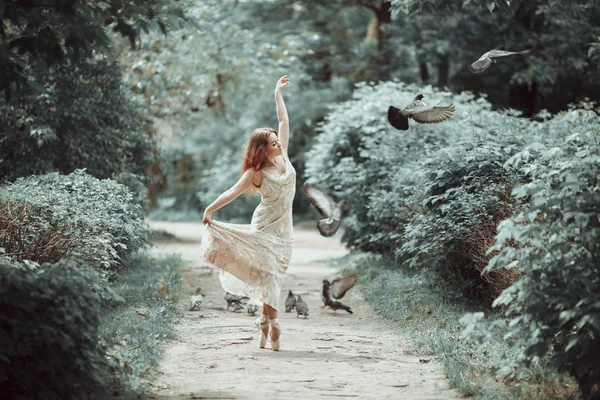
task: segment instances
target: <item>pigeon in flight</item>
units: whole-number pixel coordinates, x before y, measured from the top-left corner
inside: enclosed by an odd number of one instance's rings
[[[246,306],[248,314],[255,315],[255,314],[262,306],[262,302],[256,299],[252,299],[247,302]]]
[[[529,49],[518,52],[506,51],[504,44],[495,49],[489,51],[485,53],[476,61],[468,66],[468,69],[473,73],[480,73],[486,70],[491,66],[492,62],[496,64],[496,58],[508,56],[513,55],[526,55],[531,53],[533,49]]]
[[[191,303],[189,311],[198,311],[200,310],[200,306],[203,300],[202,288],[198,287],[195,292],[195,294],[191,296]]]
[[[425,97],[421,94],[418,94],[412,102],[402,109],[391,106],[388,109],[387,117],[390,124],[395,128],[399,130],[406,130],[409,128],[408,119],[411,118],[420,123],[438,123],[444,121],[450,117],[455,110],[454,105],[446,106],[432,106],[428,105],[421,100]]]
[[[304,192],[306,197],[312,205],[319,213],[325,217],[317,222],[317,227],[321,235],[325,237],[333,236],[339,228],[341,217],[346,201],[346,199],[336,203],[332,197],[324,193],[312,185],[308,184],[304,184]]]
[[[349,313],[352,314],[351,308],[338,301],[331,298],[338,299],[343,298],[347,291],[353,287],[357,279],[355,275],[344,275],[337,278],[330,282],[327,279],[323,280],[323,288],[322,293],[324,305],[323,308],[327,307],[334,310],[334,315],[339,310],[343,309]]]
[[[309,316],[308,307],[306,303],[302,299],[300,295],[298,295],[298,298],[296,303],[295,306],[297,314],[297,318],[301,315],[303,315],[305,319]]]
[[[285,306],[286,312],[290,312],[295,308],[296,304],[296,298],[290,289],[289,292],[285,302]]]

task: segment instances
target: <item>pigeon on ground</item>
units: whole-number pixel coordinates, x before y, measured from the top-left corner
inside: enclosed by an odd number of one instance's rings
[[[504,50],[506,46],[502,45],[494,49],[489,51],[485,53],[475,62],[467,66],[470,72],[475,73],[480,73],[486,70],[491,66],[492,62],[496,64],[496,58],[508,56],[513,55],[526,55],[531,53],[533,49],[529,49],[517,52],[508,51]]]
[[[285,307],[286,313],[289,312],[290,312],[295,308],[296,302],[296,298],[290,289],[289,292],[285,302]]]
[[[235,302],[242,303],[242,297],[237,295],[234,295],[228,292],[227,292],[224,298],[227,303],[227,310]]]
[[[237,312],[242,310],[244,309],[244,305],[239,301],[236,300],[232,301],[230,305],[233,309],[233,312]]]
[[[255,313],[263,306],[262,302],[256,299],[251,299],[246,305],[247,310],[248,314],[255,315]]]
[[[298,298],[296,303],[295,306],[297,314],[297,318],[301,315],[302,315],[306,318],[305,319],[309,316],[309,312],[307,304],[302,299],[300,295],[298,295]]]
[[[198,287],[195,292],[195,294],[191,296],[191,303],[189,311],[198,311],[200,310],[200,306],[203,300],[202,288]]]
[[[355,275],[344,275],[335,279],[330,283],[327,279],[323,280],[323,288],[322,293],[324,305],[323,308],[327,307],[334,310],[334,314],[336,314],[337,310],[343,309],[352,314],[351,308],[338,301],[331,298],[338,299],[343,298],[347,291],[351,289],[355,284],[357,279]]]
[[[342,212],[347,200],[343,200],[337,203],[333,199],[332,197],[324,193],[315,187],[309,184],[304,184],[304,192],[306,197],[309,201],[325,218],[318,221],[317,223],[317,227],[321,235],[325,237],[329,237],[334,235],[338,229],[340,224]]]
[[[425,97],[421,94],[418,94],[412,102],[402,109],[399,109],[393,106],[389,106],[387,117],[390,124],[395,128],[399,130],[407,130],[409,127],[408,118],[411,118],[420,123],[438,123],[447,120],[455,110],[454,105],[446,106],[432,106],[428,105],[421,100]]]

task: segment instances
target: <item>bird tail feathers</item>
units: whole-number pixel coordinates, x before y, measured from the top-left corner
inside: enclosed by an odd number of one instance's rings
[[[518,54],[523,55],[527,55],[532,53],[533,49],[528,49],[518,52]]]

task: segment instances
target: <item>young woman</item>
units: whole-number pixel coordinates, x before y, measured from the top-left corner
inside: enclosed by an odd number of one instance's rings
[[[204,212],[203,223],[208,225],[202,239],[201,256],[204,261],[218,268],[222,287],[228,292],[240,295],[244,294],[263,301],[262,315],[256,322],[260,336],[259,347],[264,348],[270,331],[271,349],[279,352],[281,329],[278,319],[278,300],[284,279],[291,257],[293,245],[292,202],[295,194],[296,180],[296,173],[288,157],[289,129],[288,115],[281,92],[289,83],[289,79],[285,75],[278,80],[275,90],[275,99],[277,116],[279,123],[278,132],[271,128],[259,128],[253,131],[246,148],[241,177],[236,184],[219,196]],[[245,192],[261,194],[261,202],[254,212],[250,225],[229,224],[212,220],[212,214]]]

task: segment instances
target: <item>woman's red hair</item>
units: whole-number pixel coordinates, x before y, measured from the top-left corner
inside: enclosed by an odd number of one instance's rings
[[[263,166],[267,156],[267,149],[269,142],[269,136],[273,133],[278,134],[273,128],[257,128],[252,133],[245,151],[242,170],[242,174],[249,169],[256,171],[260,170]]]

